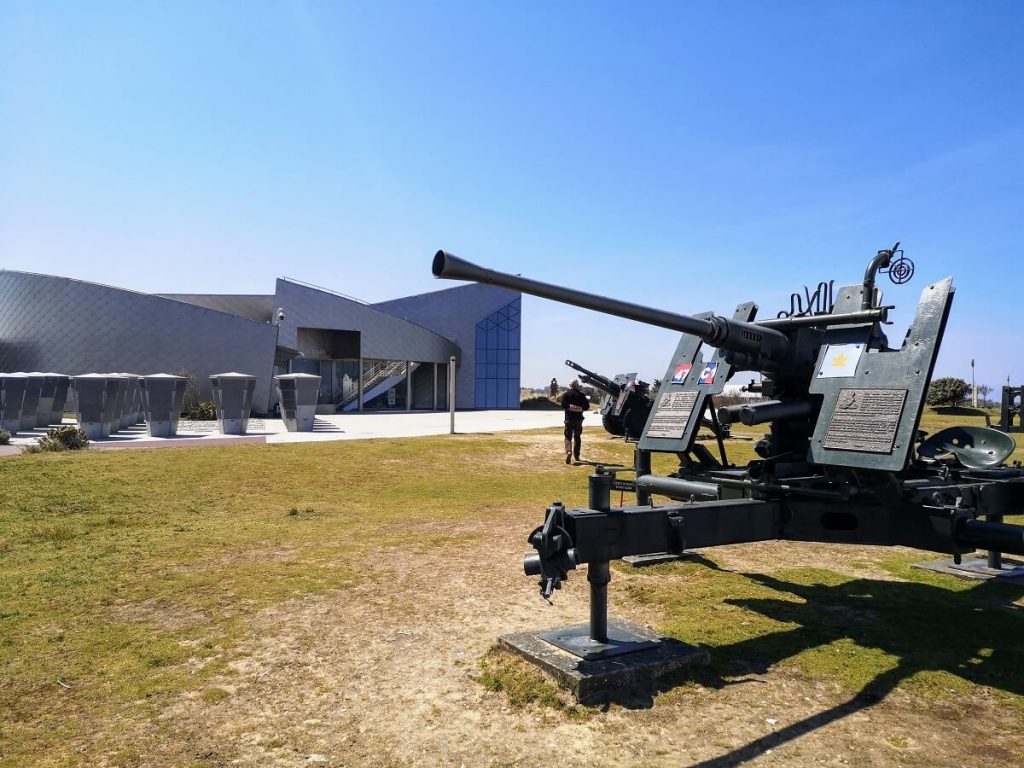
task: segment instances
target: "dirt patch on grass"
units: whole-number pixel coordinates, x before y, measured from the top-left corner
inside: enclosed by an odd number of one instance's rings
[[[492,453],[474,460],[475,464],[483,466],[500,467],[504,469],[517,470],[527,469],[533,472],[557,472],[565,470],[563,444],[563,436],[554,434],[540,434],[532,436],[511,436],[503,439],[510,445],[508,449],[500,453]]]
[[[705,679],[701,673],[675,680],[654,700],[582,711],[534,704],[520,705],[480,684],[481,664],[499,634],[586,621],[586,574],[575,572],[552,606],[543,603],[517,565],[524,550],[523,535],[537,513],[524,511],[504,517],[497,526],[461,525],[472,546],[390,549],[385,557],[369,557],[361,565],[375,577],[346,592],[289,601],[251,617],[252,640],[231,664],[231,673],[179,699],[160,716],[166,731],[182,735],[181,745],[199,765],[279,766],[538,765],[556,759],[564,765],[727,766],[756,756],[758,765],[1018,765],[1024,757],[1017,734],[1021,718],[985,688],[951,694],[947,701],[925,701],[899,689],[882,698],[846,693],[834,682],[808,679],[791,668],[775,668],[724,679]],[[875,552],[800,545],[780,553],[776,544],[732,547],[714,552],[723,567],[749,569],[808,562],[875,578],[886,576],[877,566],[855,565]],[[613,614],[640,623],[657,623],[659,608],[615,601]],[[633,579],[651,578],[616,569],[612,594]],[[173,764],[171,757],[144,764]]]
[[[166,632],[177,632],[190,629],[204,624],[209,619],[203,612],[169,600],[155,598],[116,606],[111,609],[110,614],[114,620],[135,623],[149,623]]]
[[[768,541],[749,544],[726,546],[696,551],[709,557],[726,569],[739,572],[770,573],[781,567],[803,567],[830,570],[847,576],[883,580],[896,580],[895,576],[879,564],[880,560],[894,555],[914,551],[903,547],[862,547],[833,544],[823,544],[789,541]]]

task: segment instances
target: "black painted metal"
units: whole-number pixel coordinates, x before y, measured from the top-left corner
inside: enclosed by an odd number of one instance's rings
[[[607,590],[611,559],[771,539],[881,545],[902,545],[959,556],[979,548],[990,550],[989,565],[999,568],[1001,552],[1024,555],[1024,527],[1002,523],[1004,516],[1024,513],[1024,466],[1005,466],[1006,450],[981,434],[984,462],[965,454],[957,442],[947,456],[917,434],[925,396],[954,295],[950,277],[925,286],[910,330],[899,348],[890,348],[882,327],[887,314],[874,278],[888,269],[898,251],[895,247],[872,258],[862,283],[838,288],[829,313],[755,322],[756,305],[740,304],[731,320],[706,312],[691,318],[487,270],[438,251],[432,268],[436,276],[477,280],[683,332],[634,455],[637,506],[609,507],[613,476],[600,467],[590,478],[588,508],[549,507],[545,523],[529,537],[536,552],[523,562],[528,574],[540,577],[542,594],[547,598],[579,563],[587,563],[591,594],[590,636],[557,640],[587,653],[604,653],[608,645]],[[722,423],[767,424],[770,432],[754,448],[760,458],[741,468],[729,465],[723,449],[720,461],[694,439],[705,411],[735,369],[760,370],[764,380],[752,388],[770,399],[766,402],[725,407],[716,412]],[[668,476],[652,475],[651,451],[676,453],[680,466]],[[702,353],[702,343],[720,347],[708,360]],[[895,276],[897,284],[910,274],[908,267]],[[652,505],[654,494],[674,500]]]
[[[608,642],[607,619],[608,587],[610,580],[610,565],[608,560],[588,561],[588,582],[590,586],[590,616],[589,635],[590,639],[600,643]],[[589,508],[595,511],[605,513],[609,512],[612,476],[604,471],[604,467],[600,467],[589,477]]]
[[[608,639],[608,585],[610,581],[610,565],[607,560],[588,563],[588,572],[587,579],[590,586],[590,605],[589,638],[597,642],[606,643]]]
[[[437,251],[432,266],[433,276],[454,279],[463,279],[497,285],[540,297],[642,322],[648,324],[695,335],[716,347],[760,355],[771,360],[782,360],[790,343],[784,333],[766,327],[716,316],[704,319],[673,313],[525,278],[481,267],[443,251]]]
[[[641,476],[650,475],[652,470],[651,457],[651,452],[637,447],[634,450],[634,464],[635,476],[638,480]],[[649,491],[643,490],[637,484],[636,489],[636,499],[638,505],[651,504],[651,495]]]

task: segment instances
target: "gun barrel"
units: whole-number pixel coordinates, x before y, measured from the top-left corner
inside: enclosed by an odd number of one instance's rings
[[[752,323],[741,322],[718,316],[704,319],[669,312],[500,272],[482,267],[440,250],[435,254],[432,265],[432,274],[439,278],[467,280],[501,286],[532,295],[697,336],[706,342],[720,348],[762,356],[769,360],[777,361],[784,356],[788,348],[788,338],[781,332]]]
[[[584,379],[584,383],[594,386],[610,394],[617,394],[621,390],[621,386],[610,380],[568,359],[564,362],[568,367],[572,368],[582,374]]]
[[[441,250],[435,254],[432,267],[434,277],[450,279],[461,279],[497,285],[539,297],[643,322],[649,324],[703,337],[713,332],[713,326],[709,321],[659,310],[513,275],[500,272],[479,266]]]

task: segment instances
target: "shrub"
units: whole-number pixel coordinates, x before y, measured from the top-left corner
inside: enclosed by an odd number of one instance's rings
[[[520,401],[520,408],[524,410],[560,410],[561,406],[547,397],[541,396],[535,396]]]
[[[0,430],[0,445],[8,445],[10,442],[11,436],[10,432],[4,430]]]
[[[46,451],[80,450],[87,448],[90,442],[85,432],[77,427],[69,425],[53,428],[38,442],[39,450]]]
[[[970,392],[970,385],[964,380],[954,377],[945,377],[932,381],[929,386],[926,397],[927,404],[934,406],[940,406],[944,405],[957,406],[967,399]]]
[[[216,410],[213,401],[205,401],[196,403],[184,413],[186,419],[200,421],[211,421],[216,419]]]

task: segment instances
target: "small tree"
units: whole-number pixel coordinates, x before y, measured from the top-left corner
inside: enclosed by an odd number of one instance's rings
[[[970,385],[964,380],[954,377],[945,377],[931,381],[926,396],[926,402],[933,406],[958,406],[969,396],[971,389]]]
[[[549,388],[549,397],[556,397],[558,393],[559,387],[557,379],[553,377],[550,383]]]

